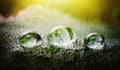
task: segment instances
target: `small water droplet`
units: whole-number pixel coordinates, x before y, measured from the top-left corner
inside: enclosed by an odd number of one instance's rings
[[[86,47],[92,49],[102,49],[104,46],[104,40],[103,36],[97,33],[91,33],[87,35],[84,39],[84,47]]]
[[[63,48],[71,47],[76,38],[75,34],[72,29],[73,28],[62,26],[58,26],[60,27],[57,27],[50,32],[47,37],[47,39],[49,43],[49,44],[59,47],[65,47]]]
[[[37,46],[42,45],[42,39],[40,35],[34,32],[30,32],[32,33],[28,33],[23,35],[19,38],[19,41],[22,47],[23,46],[25,48],[32,48]]]

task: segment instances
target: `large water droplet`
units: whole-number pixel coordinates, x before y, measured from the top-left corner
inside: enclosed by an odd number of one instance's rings
[[[86,47],[92,49],[102,49],[104,46],[104,40],[103,36],[97,33],[91,33],[87,35],[84,39],[84,47]]]
[[[72,47],[72,45],[76,38],[75,34],[72,29],[73,28],[62,26],[58,26],[60,27],[57,27],[50,32],[47,37],[47,39],[49,43],[50,44],[58,47],[62,47],[67,48],[68,47]]]
[[[40,35],[34,32],[29,32],[31,33],[27,33],[21,36],[19,40],[19,41],[22,47],[23,46],[25,48],[31,48],[42,45],[42,39]]]

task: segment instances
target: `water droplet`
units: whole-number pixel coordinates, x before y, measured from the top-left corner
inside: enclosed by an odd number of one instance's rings
[[[58,26],[60,27],[57,27],[50,32],[47,37],[47,39],[49,43],[49,44],[59,47],[65,47],[63,48],[71,47],[76,38],[75,34],[72,29],[73,28],[62,26]]]
[[[22,47],[23,46],[25,48],[32,48],[37,46],[42,45],[42,39],[40,35],[34,32],[30,32],[30,33],[25,34],[20,37],[19,40],[19,41]]]
[[[91,33],[87,35],[84,39],[84,47],[86,47],[92,49],[102,49],[104,46],[104,40],[103,36],[97,33]]]

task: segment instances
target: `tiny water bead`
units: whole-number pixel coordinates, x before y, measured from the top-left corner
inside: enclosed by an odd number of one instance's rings
[[[60,27],[57,27],[50,32],[47,37],[47,39],[50,45],[55,45],[53,46],[68,48],[66,47],[71,47],[76,38],[75,34],[72,29],[73,28],[62,26],[58,26]]]
[[[92,49],[103,49],[104,45],[104,37],[101,35],[97,33],[91,33],[87,35],[84,39],[84,47]]]
[[[42,39],[40,35],[34,32],[30,32],[32,33],[28,33],[23,35],[19,38],[20,45],[25,48],[31,48],[42,45]]]

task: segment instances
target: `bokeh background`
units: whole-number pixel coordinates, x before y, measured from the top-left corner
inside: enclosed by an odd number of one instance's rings
[[[51,9],[54,9],[58,11],[59,12],[67,14],[81,21],[92,22],[94,23],[92,24],[96,24],[100,22],[101,22],[110,26],[119,30],[120,30],[120,0],[0,0],[0,14],[5,17],[7,17],[11,15],[16,15],[19,11],[24,10],[27,6],[35,4],[37,4],[47,7]]]

